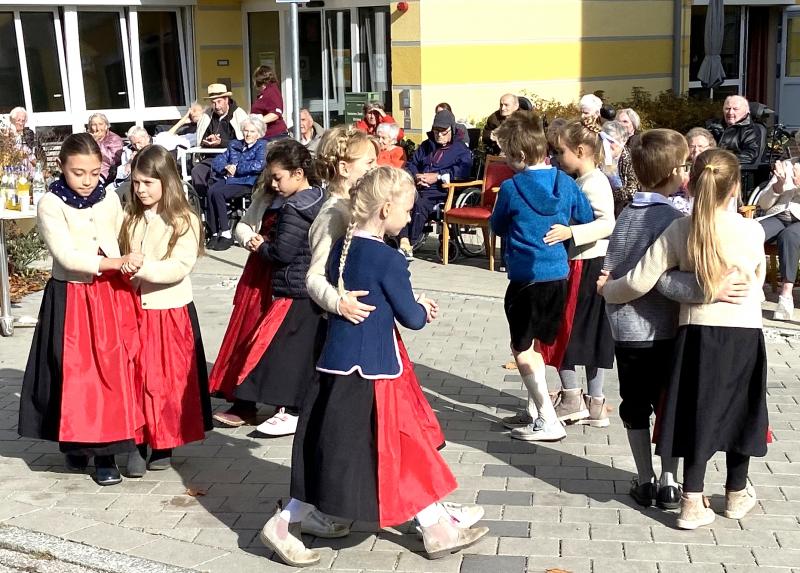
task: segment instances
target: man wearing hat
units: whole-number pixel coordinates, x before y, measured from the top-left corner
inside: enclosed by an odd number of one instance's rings
[[[247,112],[238,106],[232,98],[232,94],[224,84],[216,83],[208,86],[206,99],[210,103],[197,123],[197,137],[198,145],[202,147],[226,149],[231,140],[242,139],[241,123],[248,118]],[[211,157],[203,160],[192,168],[192,183],[199,196],[206,196],[211,174]]]
[[[418,197],[415,203],[411,221],[408,226],[400,235],[400,247],[408,259],[412,256],[412,247],[422,236],[425,224],[437,204],[445,201],[447,193],[443,186],[447,181],[463,180],[469,177],[472,166],[472,153],[462,140],[455,138],[456,122],[453,113],[446,108],[436,113],[431,130],[428,134],[428,139],[424,141],[406,164],[406,168],[414,178],[418,188]]]

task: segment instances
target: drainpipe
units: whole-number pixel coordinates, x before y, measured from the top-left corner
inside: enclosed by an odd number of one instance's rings
[[[678,96],[681,91],[681,78],[682,72],[681,68],[682,44],[682,30],[683,8],[683,0],[674,0],[673,9],[673,51],[672,74],[672,91]]]

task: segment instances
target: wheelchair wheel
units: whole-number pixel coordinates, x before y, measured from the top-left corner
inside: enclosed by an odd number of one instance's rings
[[[456,261],[461,255],[461,251],[457,241],[457,237],[451,234],[449,241],[448,263]],[[443,242],[442,237],[440,234],[438,243],[437,252],[440,262],[444,261],[443,252]]]
[[[201,200],[199,196],[191,183],[187,182],[184,182],[184,189],[190,206],[198,217],[202,220],[203,218],[203,210]]]

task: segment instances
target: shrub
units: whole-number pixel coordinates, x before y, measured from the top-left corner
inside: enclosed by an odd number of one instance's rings
[[[36,273],[36,269],[30,267],[31,264],[44,258],[47,251],[46,247],[36,227],[25,233],[21,232],[16,223],[13,223],[7,227],[7,249],[9,268],[9,273],[19,276],[25,277],[30,276]]]

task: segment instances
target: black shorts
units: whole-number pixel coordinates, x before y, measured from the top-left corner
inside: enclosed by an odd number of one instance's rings
[[[653,341],[650,346],[643,346],[616,344],[615,348],[621,400],[619,411],[623,424],[627,429],[649,429],[651,415],[658,412],[659,403],[670,379],[674,362],[674,339]]]
[[[505,295],[504,308],[509,325],[512,349],[521,352],[529,349],[535,340],[551,345],[555,340],[562,322],[568,291],[567,279],[553,281],[528,283],[510,282]]]

